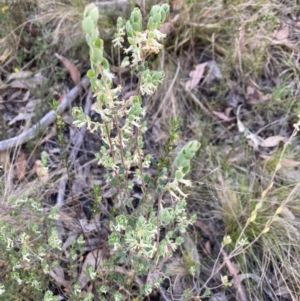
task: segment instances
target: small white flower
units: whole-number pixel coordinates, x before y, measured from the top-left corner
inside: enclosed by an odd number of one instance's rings
[[[116,77],[115,76],[115,75],[108,70],[104,70],[103,73],[103,75],[107,78],[111,80]]]

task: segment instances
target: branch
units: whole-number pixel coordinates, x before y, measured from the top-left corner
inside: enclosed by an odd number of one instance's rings
[[[0,142],[0,151],[3,151],[7,149],[15,147],[28,141],[32,139],[40,132],[45,130],[50,124],[54,122],[56,118],[56,114],[54,110],[49,111],[38,123],[33,126],[28,130],[17,136]],[[86,76],[80,83],[80,84],[76,86],[68,92],[66,96],[62,99],[57,109],[57,114],[62,114],[65,110],[74,100],[80,93],[83,89],[86,90],[90,84],[89,80]]]

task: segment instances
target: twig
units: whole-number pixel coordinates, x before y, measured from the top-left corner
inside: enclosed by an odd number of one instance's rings
[[[128,0],[116,0],[112,1],[108,1],[96,2],[95,5],[96,5],[100,8],[103,8],[103,6],[108,6],[110,7],[114,5],[121,5],[128,4]]]
[[[192,93],[189,89],[188,90],[182,82],[181,85],[185,90],[187,93],[198,106],[199,104],[199,106],[204,113],[209,116],[213,116],[212,114],[202,103],[196,96],[194,93]]]
[[[221,251],[224,258],[224,261],[227,267],[227,268],[233,279],[233,283],[236,290],[236,300],[243,301],[249,301],[246,291],[238,276],[238,272],[236,268],[232,262],[231,261],[226,252],[222,249],[222,251]]]
[[[13,148],[28,141],[32,139],[40,132],[45,130],[49,125],[55,121],[56,117],[56,111],[52,110],[46,114],[38,123],[33,126],[28,130],[17,136],[0,142],[0,151],[6,150],[10,148]],[[89,78],[85,77],[80,84],[71,89],[67,95],[62,99],[57,109],[57,114],[62,114],[70,103],[78,96],[83,89],[87,89],[90,85]]]

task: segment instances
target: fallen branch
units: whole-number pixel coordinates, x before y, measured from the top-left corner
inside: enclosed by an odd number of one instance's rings
[[[76,86],[72,89],[67,94],[61,101],[57,109],[57,113],[53,109],[49,112],[36,124],[26,131],[21,134],[17,136],[0,142],[0,151],[2,151],[15,147],[28,141],[32,139],[39,133],[45,130],[50,124],[54,122],[56,118],[56,113],[61,114],[64,112],[68,105],[70,105],[73,100],[78,96],[83,89],[87,89],[90,84],[89,79],[85,77],[80,83],[80,84]]]

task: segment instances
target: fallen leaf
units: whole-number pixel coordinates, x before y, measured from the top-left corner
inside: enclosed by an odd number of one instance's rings
[[[159,30],[161,32],[167,35],[169,35],[174,29],[173,23],[169,21],[170,22],[166,22],[162,24]]]
[[[296,161],[292,159],[282,159],[280,162],[281,166],[284,167],[290,168],[293,167],[298,167],[300,164],[300,162],[298,161]]]
[[[205,223],[199,220],[196,220],[194,223],[194,225],[201,229],[202,232],[203,230],[203,234],[204,232],[213,244],[215,241],[213,233]]]
[[[260,142],[260,146],[265,147],[276,147],[281,141],[285,142],[287,138],[283,136],[277,135],[273,136],[272,136],[265,139],[262,139]]]
[[[83,231],[86,232],[90,232],[99,230],[101,226],[100,222],[97,222],[93,219],[89,221],[88,221],[85,219],[79,219],[79,222]]]
[[[29,100],[30,94],[31,93],[30,90],[28,90],[23,97],[22,101],[25,102],[27,102]]]
[[[291,296],[290,291],[286,286],[282,286],[280,287],[274,292],[275,294],[276,295],[281,297],[285,299],[291,299]]]
[[[20,111],[17,116],[14,117],[9,123],[9,125],[12,125],[18,121],[24,120],[28,120],[32,117],[32,113],[30,113],[26,112],[24,108],[21,108]]]
[[[272,98],[272,94],[270,93],[268,94],[266,94],[262,96],[261,100],[262,102],[270,100]]]
[[[35,108],[40,105],[42,101],[39,99],[35,99],[37,100],[32,100],[27,103],[25,107],[20,108],[18,115],[13,118],[9,123],[9,125],[12,125],[18,121],[25,120],[30,120],[33,115],[34,111]],[[29,94],[27,92],[24,98],[26,101],[26,98]]]
[[[264,159],[267,160],[271,159],[272,157],[272,156],[264,154],[260,154],[259,156]]]
[[[62,251],[64,251],[67,258],[69,257],[69,253],[67,252],[66,251],[69,246],[76,240],[79,234],[77,233],[75,233],[69,232],[67,238],[62,246]]]
[[[259,149],[259,148],[261,141],[262,138],[259,136],[255,134],[251,133],[249,133],[246,137],[249,141],[248,140],[249,145],[253,147],[254,149],[254,150],[258,151]]]
[[[271,45],[279,45],[284,46],[288,48],[292,49],[296,51],[299,51],[299,49],[295,44],[290,41],[286,39],[280,40],[273,39],[271,42]]]
[[[17,180],[21,180],[25,177],[27,162],[26,157],[24,152],[20,152],[16,160],[15,169],[15,176],[19,179]]]
[[[298,161],[296,161],[292,159],[282,159],[280,162],[280,163],[282,167],[291,168],[298,167],[300,164],[300,162]],[[260,154],[260,157],[266,160],[270,160],[272,157],[272,156],[264,154]]]
[[[247,102],[248,104],[252,104],[259,103],[261,99],[261,94],[255,87],[248,85],[246,89],[247,95]]]
[[[173,0],[172,4],[173,10],[178,10],[182,9],[182,8],[184,4],[184,0]]]
[[[117,191],[116,187],[112,187],[107,190],[108,191],[103,192],[102,197],[105,198],[110,198],[114,196],[115,194],[116,196]]]
[[[220,292],[217,293],[210,297],[209,301],[228,301],[228,299],[225,294],[226,293]]]
[[[237,111],[237,122],[238,128],[240,133],[245,133],[247,139],[251,140],[253,148],[258,151],[259,146],[264,147],[274,147],[278,145],[281,141],[286,141],[287,138],[283,136],[278,135],[269,137],[265,139],[262,138],[256,134],[252,133],[248,130],[246,128],[239,118],[239,114],[241,106],[240,105]]]
[[[234,109],[232,107],[227,107],[225,110],[226,117],[227,115],[229,118],[231,111]]]
[[[208,84],[209,86],[217,77],[217,79],[221,79],[222,78],[222,74],[216,62],[217,61],[212,60],[207,62],[207,66],[209,67],[209,71],[206,77],[205,76],[204,82]]]
[[[250,104],[254,104],[266,101],[270,99],[272,95],[270,94],[262,95],[260,91],[254,87],[249,85],[248,85],[246,89],[247,95],[247,103]]]
[[[64,65],[68,70],[70,73],[72,79],[75,84],[78,84],[81,76],[79,71],[76,65],[71,62],[66,58],[56,53],[55,54],[55,55]]]
[[[103,251],[101,249],[97,249],[87,254],[87,255],[84,262],[82,267],[81,272],[78,279],[78,285],[82,288],[84,288],[90,279],[86,273],[88,266],[92,266],[93,270],[97,272],[99,270],[103,255]]]
[[[224,113],[216,111],[212,111],[213,114],[219,118],[224,121],[230,121],[230,118]]]
[[[239,117],[239,113],[242,106],[241,105],[238,107],[237,114],[237,123],[238,129],[240,133],[244,133],[245,134],[247,139],[250,140],[248,143],[250,142],[250,144],[256,151],[259,149],[260,143],[262,139],[261,137],[257,135],[250,132],[244,125],[241,121]]]
[[[53,266],[49,272],[49,274],[59,286],[63,286],[69,290],[71,289],[71,285],[69,281],[65,280],[64,275],[63,269],[59,266],[55,266],[54,268]]]
[[[8,103],[9,101],[13,101],[20,98],[20,96],[24,95],[23,94],[23,92],[21,89],[17,91],[10,95],[8,99],[7,98]]]
[[[290,209],[289,209],[285,206],[283,207],[282,208],[280,215],[281,215],[286,219],[291,220],[289,221],[295,220],[295,216]]]
[[[8,76],[7,80],[9,81],[15,79],[24,79],[28,78],[32,76],[32,72],[30,71],[18,71],[20,72],[13,73]]]
[[[196,66],[194,70],[189,73],[190,78],[191,79],[187,81],[185,86],[187,90],[188,89],[193,89],[198,85],[200,81],[203,77],[205,70],[206,65],[207,67],[207,62],[204,63],[200,64],[199,64]]]
[[[294,26],[298,29],[300,29],[300,22],[297,22],[297,24],[296,22]]]
[[[211,243],[210,241],[206,241],[205,243],[202,251],[204,255],[208,256],[211,255]]]
[[[58,102],[61,102],[62,100],[66,95],[65,93],[62,93],[58,99]]]
[[[287,26],[285,27],[284,27],[276,31],[275,32],[273,35],[274,38],[278,40],[284,40],[288,38],[290,33],[289,27]]]
[[[32,100],[27,103],[25,107],[27,113],[32,113],[35,109],[37,106],[41,105],[42,102],[41,99],[34,99],[36,100]]]
[[[35,88],[38,86],[42,85],[42,84],[44,81],[44,76],[41,74],[43,73],[38,73],[34,75],[34,77],[23,78],[21,79],[17,79],[10,83],[9,86],[12,88],[26,89]],[[20,71],[19,73],[21,73]],[[16,74],[18,74],[17,72]]]

